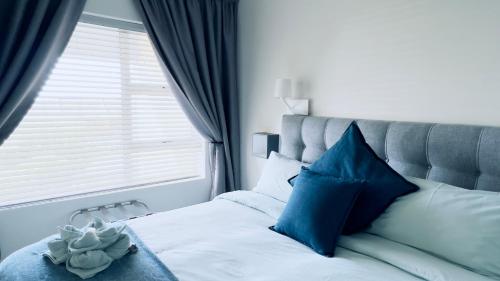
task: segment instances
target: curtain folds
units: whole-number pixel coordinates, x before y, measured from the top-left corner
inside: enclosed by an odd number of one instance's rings
[[[212,176],[212,198],[221,193],[238,189],[240,185],[239,162],[239,121],[237,75],[237,24],[238,0],[135,0],[145,27],[157,52],[165,67],[165,73],[170,80],[175,95],[181,106],[194,126],[209,142],[209,159]]]
[[[13,1],[0,1],[0,146],[17,126],[31,106],[49,74],[52,68],[68,42],[85,5],[86,0],[17,0]]]

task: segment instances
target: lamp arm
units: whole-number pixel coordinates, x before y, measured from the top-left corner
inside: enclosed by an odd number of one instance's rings
[[[280,97],[280,98],[286,106],[287,107],[289,111],[293,113],[293,109],[288,103],[286,100],[286,98],[282,97]]]

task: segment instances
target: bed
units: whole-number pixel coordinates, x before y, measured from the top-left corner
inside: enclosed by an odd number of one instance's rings
[[[490,280],[495,280],[421,250],[364,232],[341,237],[334,258],[328,258],[317,254],[307,247],[287,237],[269,230],[268,227],[274,224],[285,206],[285,202],[257,192],[249,191],[237,191],[221,195],[210,202],[140,218],[129,221],[128,225],[170,270],[180,281],[221,280],[333,280]],[[360,120],[356,120],[365,138],[376,153],[397,171],[403,175],[443,182],[466,189],[500,191],[500,135],[500,128],[458,125]],[[310,117],[285,115],[282,121],[280,153],[288,157],[310,163],[317,159],[326,149],[335,143],[352,120],[339,118]]]

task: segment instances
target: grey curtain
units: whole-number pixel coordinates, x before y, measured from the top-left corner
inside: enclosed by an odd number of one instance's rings
[[[83,10],[86,0],[6,0],[0,2],[0,146],[17,126],[31,106],[38,92],[43,85],[56,61],[64,49]]]
[[[237,22],[238,0],[135,0],[145,27],[155,47],[157,54],[164,63],[165,72],[175,88],[174,93],[181,106],[194,126],[209,142],[209,160],[212,173],[212,197],[224,192],[236,190],[240,188],[239,161],[239,121],[237,75]]]

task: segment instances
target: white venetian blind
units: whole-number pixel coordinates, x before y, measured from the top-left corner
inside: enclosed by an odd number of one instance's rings
[[[172,95],[150,43],[145,33],[84,23],[79,23],[69,43],[31,109],[16,130],[0,147],[0,206],[104,190],[115,189],[201,176],[204,170],[204,146],[202,138],[197,134]]]

